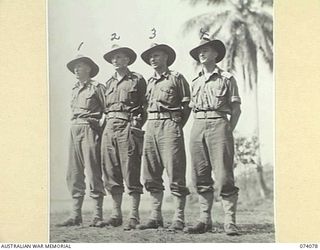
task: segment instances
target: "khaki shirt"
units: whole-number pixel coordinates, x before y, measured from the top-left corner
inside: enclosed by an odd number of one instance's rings
[[[139,74],[128,70],[127,74],[119,81],[117,78],[116,72],[106,83],[105,104],[105,108],[104,112],[107,113],[112,111],[123,112],[131,112],[138,111],[138,113],[142,113],[142,110],[146,103],[145,95],[146,91],[146,82],[144,78]]]
[[[182,74],[169,70],[171,71],[164,72],[160,77],[155,73],[148,81],[146,97],[148,102],[147,112],[158,112],[166,110],[173,111],[180,111],[182,107],[182,103],[189,103],[190,99],[190,91],[188,83]]]
[[[237,85],[235,78],[229,73],[224,71],[217,67],[216,67],[213,73],[206,80],[206,78],[203,72],[200,72],[198,77],[193,80],[192,88],[192,94],[191,101],[189,105],[194,112],[201,111],[207,111],[211,110],[225,112],[231,115],[231,103],[236,102],[241,103]]]
[[[90,79],[82,87],[78,81],[72,89],[72,99],[71,103],[72,117],[71,121],[77,118],[95,118],[100,119],[102,115],[104,106],[104,96],[105,86],[95,81]]]

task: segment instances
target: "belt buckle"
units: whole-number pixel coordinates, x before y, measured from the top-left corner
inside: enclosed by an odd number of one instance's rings
[[[161,119],[161,113],[159,112],[155,113],[157,114],[156,119],[159,120]]]

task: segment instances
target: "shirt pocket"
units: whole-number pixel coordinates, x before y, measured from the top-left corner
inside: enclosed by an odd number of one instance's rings
[[[90,109],[90,108],[95,100],[95,92],[93,91],[89,91],[87,92],[83,92],[79,94],[77,99],[78,107],[82,108],[83,109]]]
[[[117,101],[117,94],[114,86],[113,86],[109,88],[108,88],[105,93],[105,101],[107,105],[110,104],[116,103]]]
[[[164,86],[162,88],[161,86],[159,90],[158,101],[166,105],[174,105],[176,102],[176,92],[174,88],[170,86],[171,87]]]
[[[121,88],[120,90],[119,97],[119,101],[128,105],[133,105],[137,103],[138,99],[138,90],[136,86],[136,85],[132,86],[128,87],[130,88]]]
[[[218,109],[227,103],[228,98],[227,97],[228,88],[225,84],[221,84],[216,88],[214,90],[214,98],[215,96],[214,104],[214,108],[217,109]]]
[[[199,107],[201,106],[201,102],[200,104],[198,100],[200,98],[199,96],[200,88],[201,90],[201,85],[197,85],[192,88],[191,99],[191,101],[189,106],[192,107]]]

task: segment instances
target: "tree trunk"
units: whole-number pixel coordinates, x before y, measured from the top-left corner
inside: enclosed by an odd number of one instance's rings
[[[257,85],[256,83],[253,87],[254,89],[253,94],[254,92],[256,115],[256,130],[255,132],[258,140],[258,144],[257,161],[256,163],[257,167],[256,167],[258,183],[259,183],[260,193],[263,198],[268,198],[271,193],[271,191],[267,186],[264,179],[263,168],[262,164],[261,163],[261,155],[260,144],[261,146],[260,140],[260,136],[259,117],[259,111],[258,94],[258,90]]]

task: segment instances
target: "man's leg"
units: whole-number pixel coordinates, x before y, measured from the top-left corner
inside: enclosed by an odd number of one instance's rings
[[[162,176],[163,172],[163,165],[161,155],[160,155],[158,143],[159,143],[158,137],[159,129],[161,125],[162,121],[158,120],[148,121],[144,142],[144,146],[143,148],[144,152],[143,156],[144,158],[143,173],[143,177],[145,181],[145,187],[148,192],[150,192],[151,198],[151,213],[148,222],[137,227],[139,229],[157,228],[163,226],[163,220],[162,216],[161,209],[163,198],[163,191],[164,189]]]
[[[141,171],[141,160],[143,141],[143,131],[131,129],[130,125],[132,124],[128,123],[126,128],[122,131],[120,136],[118,136],[118,142],[120,153],[120,159],[123,176],[126,185],[131,199],[131,208],[129,220],[123,230],[128,230],[135,229],[140,222],[139,209],[140,201],[140,197],[143,192],[143,187],[140,181]]]
[[[81,211],[83,203],[85,192],[85,180],[84,182],[85,177],[84,173],[83,156],[81,148],[81,141],[84,135],[84,131],[83,126],[72,126],[71,128],[69,148],[69,158],[67,174],[67,183],[69,191],[72,197],[72,207],[70,217],[65,221],[56,225],[56,226],[60,227],[65,226],[74,226],[82,224],[82,215]]]
[[[183,130],[177,122],[168,119],[163,123],[161,143],[159,144],[160,152],[163,157],[163,163],[167,171],[169,179],[170,189],[175,201],[175,210],[174,214],[170,228],[174,230],[183,230],[185,223],[184,217],[184,213],[186,201],[186,196],[190,193],[188,188],[186,186],[186,156],[185,152]]]
[[[111,193],[112,199],[112,213],[110,219],[106,223],[115,227],[122,225],[122,215],[121,208],[123,192],[124,192],[123,179],[121,168],[121,163],[119,157],[120,151],[115,130],[117,128],[122,125],[124,121],[117,119],[109,119],[102,135],[101,149],[102,163],[102,167],[104,182],[106,189]]]
[[[217,196],[221,196],[222,200],[222,204],[225,214],[225,222],[224,227],[227,235],[236,235],[239,233],[236,224],[236,212],[238,193],[239,189],[235,186],[233,169],[234,149],[233,137],[232,133],[230,129],[229,121],[225,119],[217,119],[214,124],[214,128],[209,131],[207,135],[207,143],[210,154],[210,162],[212,163],[215,176],[215,188]]]
[[[104,226],[103,219],[103,199],[106,193],[104,187],[102,179],[101,158],[101,139],[98,133],[94,130],[87,126],[85,129],[85,136],[82,142],[82,146],[83,156],[86,173],[87,179],[89,184],[90,192],[90,196],[93,201],[93,218],[90,226],[95,227],[100,227]]]
[[[200,212],[198,222],[193,226],[185,229],[185,231],[189,233],[196,234],[204,233],[212,229],[212,222],[211,213],[213,202],[213,189],[212,168],[210,162],[208,158],[208,151],[207,146],[205,142],[205,133],[207,124],[207,120],[195,120],[192,131],[190,142],[191,161],[192,167],[192,179],[195,186],[196,186],[199,197]]]

